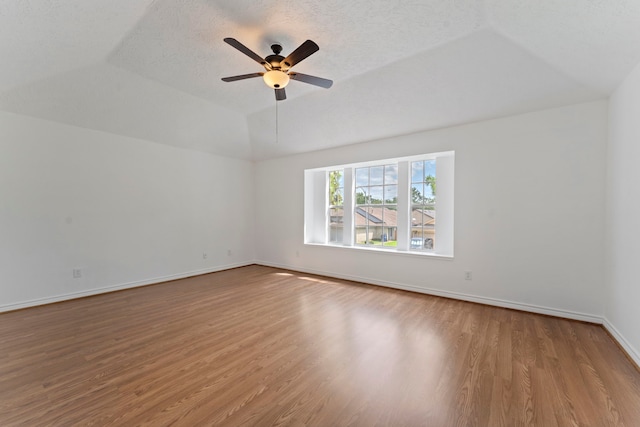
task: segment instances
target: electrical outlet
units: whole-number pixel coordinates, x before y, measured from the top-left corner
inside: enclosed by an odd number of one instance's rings
[[[232,253],[231,249],[228,249],[227,254],[229,256],[233,255],[232,254]]]
[[[300,255],[299,250],[296,250],[296,257],[299,257]]]
[[[206,252],[202,254],[202,258],[204,259],[207,259],[207,253]]]
[[[465,280],[472,280],[472,272],[470,271],[465,271]]]
[[[82,270],[78,268],[74,269],[73,268],[72,274],[74,279],[77,279],[82,277]]]

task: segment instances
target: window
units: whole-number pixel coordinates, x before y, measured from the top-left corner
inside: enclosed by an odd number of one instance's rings
[[[402,253],[412,253],[426,255],[453,256],[453,226],[454,152],[443,152],[417,156],[305,170],[305,222],[304,227],[306,244],[317,244]]]
[[[386,247],[395,247],[397,243],[397,207],[398,185],[398,169],[396,164],[355,168],[355,208],[354,213],[355,245],[376,245]]]
[[[344,208],[343,204],[344,200],[344,178],[343,170],[333,170],[328,172],[329,195],[328,199],[329,203],[329,243],[339,243],[343,241],[344,229]]]
[[[433,250],[435,245],[436,200],[436,163],[434,159],[429,160],[413,161],[410,168],[411,176],[410,201],[411,205],[411,231],[410,250]]]

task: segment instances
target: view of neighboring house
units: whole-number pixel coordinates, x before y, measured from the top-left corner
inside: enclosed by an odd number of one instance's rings
[[[413,208],[412,210],[411,227],[411,236],[412,240],[411,245],[412,249],[424,248],[425,249],[433,249],[435,246],[435,210]],[[415,241],[419,238],[422,240]]]
[[[397,239],[397,211],[386,207],[376,207],[368,206],[366,207],[357,207],[355,210],[355,216],[354,220],[355,226],[355,238],[356,244],[385,244],[393,247]]]
[[[355,209],[354,223],[356,244],[373,244],[389,246],[395,246],[397,239],[397,210],[386,207],[362,206]],[[421,239],[421,245],[412,245],[412,249],[432,249],[435,242],[435,210],[413,208],[411,222],[411,239]],[[330,242],[343,242],[344,217],[344,210],[341,208],[330,209],[330,219],[329,236]]]

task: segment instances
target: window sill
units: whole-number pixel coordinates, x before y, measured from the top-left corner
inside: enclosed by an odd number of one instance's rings
[[[349,246],[334,244],[310,243],[303,243],[307,246],[330,248],[370,252],[409,257],[429,258],[447,260],[454,260],[454,255],[447,255],[430,252],[404,251],[390,249],[359,246]]]

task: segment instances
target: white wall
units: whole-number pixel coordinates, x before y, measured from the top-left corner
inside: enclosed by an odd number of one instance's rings
[[[606,224],[607,246],[607,261],[606,288],[607,300],[605,314],[605,324],[636,362],[640,365],[640,280],[638,273],[640,258],[640,63],[610,98],[609,137],[607,164],[607,213]]]
[[[253,167],[252,163],[74,127],[7,113],[0,113],[0,311],[113,289],[143,284],[250,263],[254,257],[254,224],[257,217],[252,199]],[[73,268],[81,268],[83,278],[72,279]],[[203,260],[203,251],[209,255]]]
[[[607,132],[607,102],[602,101],[560,108],[288,157],[258,162],[255,171],[256,200],[261,212],[261,225],[256,232],[257,258],[260,263],[438,294],[599,322],[603,314],[605,161]],[[451,260],[303,244],[303,169],[455,149],[455,258]],[[473,280],[465,282],[463,273],[472,270]]]

